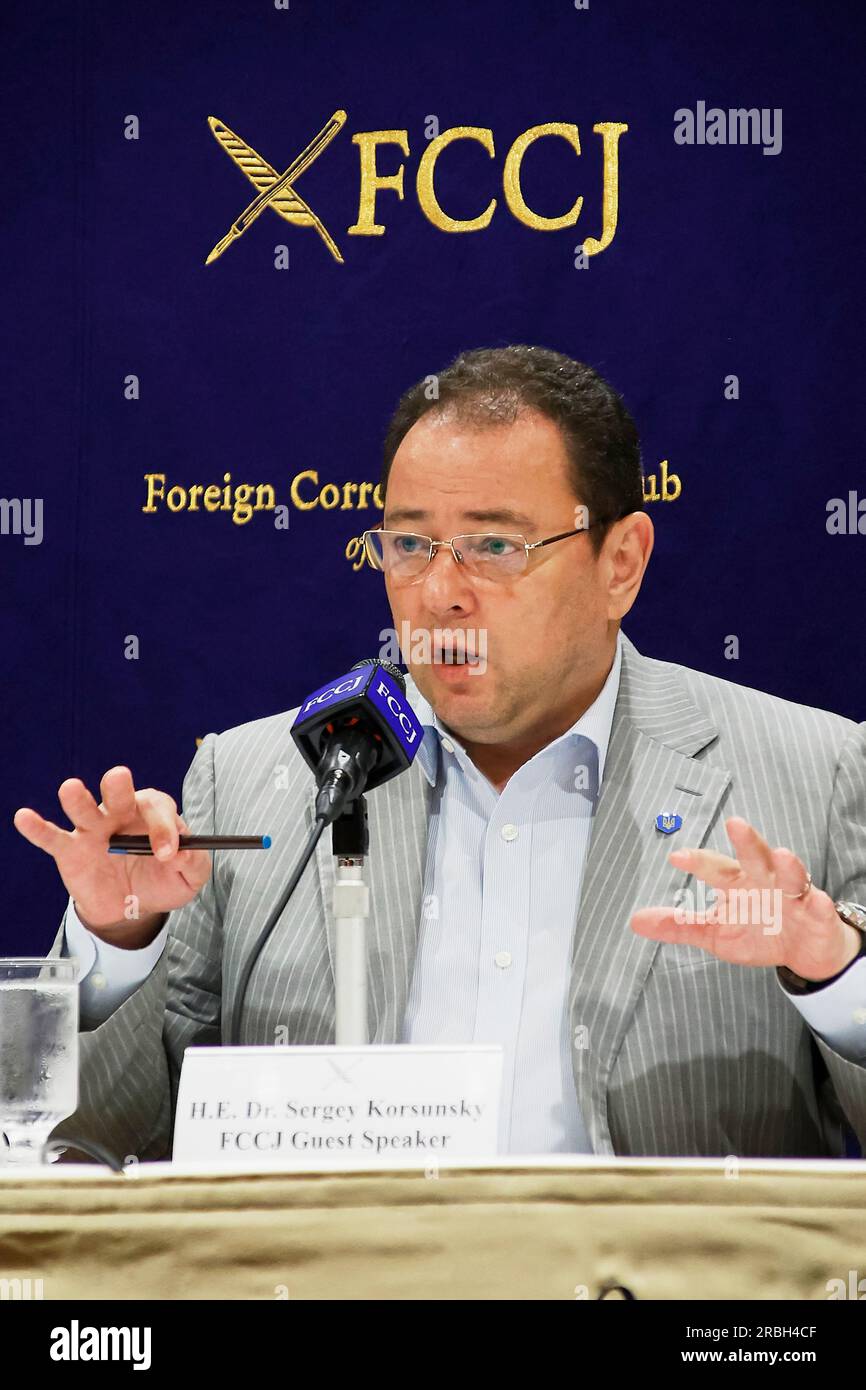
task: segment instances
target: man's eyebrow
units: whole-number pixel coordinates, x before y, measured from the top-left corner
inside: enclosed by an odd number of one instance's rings
[[[513,509],[493,508],[489,509],[469,510],[461,513],[462,518],[467,522],[509,525],[533,528],[536,524],[534,519],[523,513]],[[424,509],[394,508],[388,514],[387,523],[389,527],[397,523],[428,521],[430,514]]]

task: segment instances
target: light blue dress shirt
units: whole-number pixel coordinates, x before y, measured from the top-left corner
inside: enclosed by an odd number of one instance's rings
[[[618,691],[622,656],[618,639],[614,661],[598,698],[570,728],[514,771],[500,794],[475,766],[453,734],[443,727],[427,702],[415,707],[426,732],[417,756],[433,787],[421,921],[415,967],[402,1034],[403,1043],[502,1044],[504,1060],[499,1146],[502,1153],[592,1152],[592,1147],[577,1102],[573,1076],[568,997],[573,939],[587,854]]]

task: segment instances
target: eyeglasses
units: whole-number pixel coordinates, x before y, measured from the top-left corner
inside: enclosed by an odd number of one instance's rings
[[[423,572],[439,548],[446,547],[450,549],[456,563],[464,566],[468,573],[487,579],[508,581],[527,570],[530,552],[621,518],[601,518],[588,525],[531,543],[518,534],[481,533],[456,536],[448,540],[438,540],[417,534],[378,528],[363,532],[365,551],[370,565],[397,582],[407,581]]]

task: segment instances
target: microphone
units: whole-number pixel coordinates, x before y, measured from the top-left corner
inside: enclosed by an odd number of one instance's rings
[[[290,732],[302,756],[314,772],[318,788],[315,822],[288,884],[272,911],[241,970],[227,1034],[230,1043],[240,1042],[240,1025],[250,977],[265,945],[292,896],[326,826],[338,819],[349,804],[410,767],[422,740],[422,726],[405,698],[405,681],[401,671],[389,662],[373,658],[359,662],[345,675],[312,693],[302,704]],[[363,803],[352,812],[353,824],[343,829],[343,839],[359,834],[365,854],[366,826]],[[366,1018],[365,1004],[360,1013]]]
[[[291,730],[293,740],[314,774],[317,782],[316,817],[328,825],[338,818],[349,803],[409,768],[422,741],[423,728],[405,697],[405,678],[394,664],[372,657],[356,663],[349,672],[312,693],[302,704]]]

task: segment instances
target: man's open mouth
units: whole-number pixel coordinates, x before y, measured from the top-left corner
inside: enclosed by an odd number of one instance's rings
[[[481,664],[481,657],[473,651],[439,646],[433,649],[433,664],[455,666],[462,665],[476,667]]]

